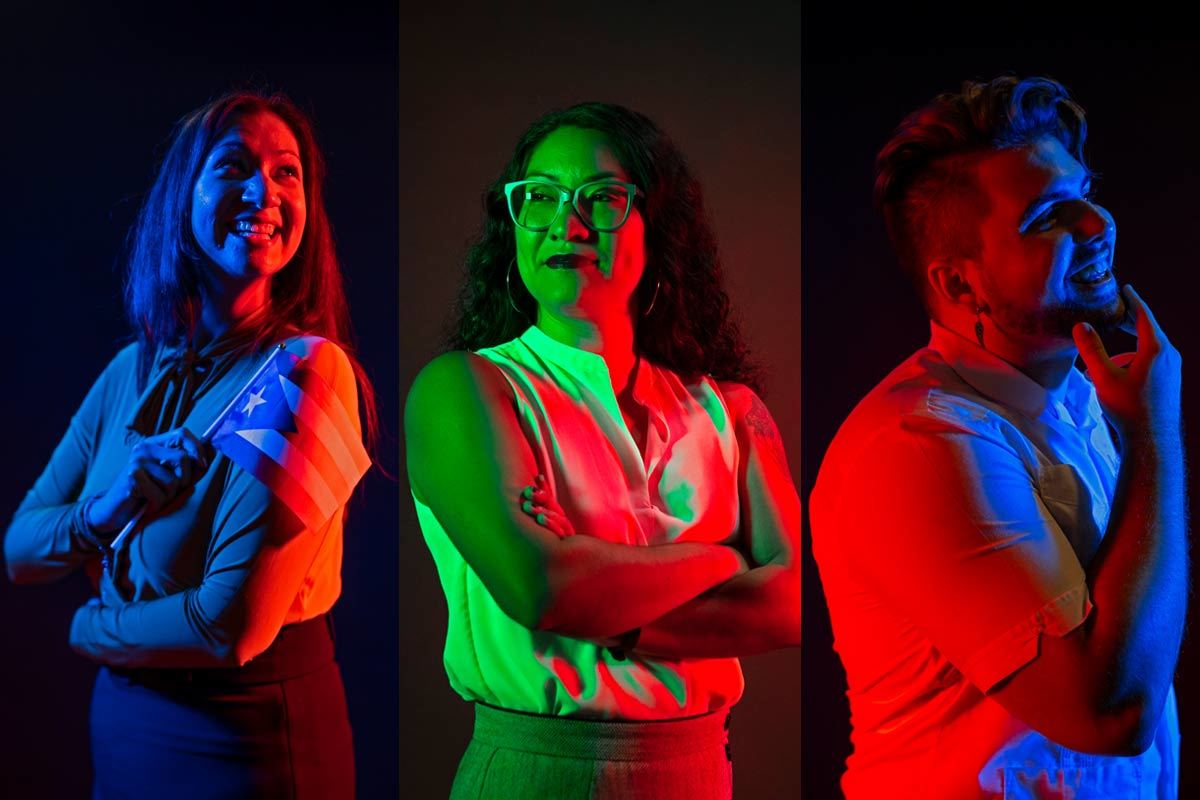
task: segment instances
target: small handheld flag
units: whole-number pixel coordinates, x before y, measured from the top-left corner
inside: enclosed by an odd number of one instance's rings
[[[281,344],[274,349],[249,381],[210,425],[201,438],[267,486],[309,530],[321,527],[349,500],[354,488],[372,464],[351,416],[326,380]],[[116,552],[142,519],[144,509],[116,536],[105,555],[106,566],[113,564],[109,554]]]
[[[332,387],[302,360],[282,348],[274,353],[266,367],[246,386],[212,428],[211,445],[266,485],[311,530],[326,523],[349,499],[355,486],[372,464],[351,416]]]

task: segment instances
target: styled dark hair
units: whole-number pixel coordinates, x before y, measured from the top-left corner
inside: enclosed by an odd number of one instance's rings
[[[221,134],[239,116],[262,111],[276,115],[291,129],[300,147],[307,220],[299,248],[288,266],[272,277],[270,288],[270,311],[256,332],[256,344],[278,340],[291,328],[323,337],[339,345],[348,355],[358,381],[368,441],[374,443],[379,428],[373,386],[354,354],[348,309],[331,227],[323,199],[325,163],[309,118],[284,94],[245,90],[226,93],[186,115],[177,123],[153,184],[128,238],[128,261],[125,289],[126,313],[140,343],[139,376],[143,382],[160,348],[193,340],[203,304],[201,275],[206,259],[194,237],[191,224],[191,205],[194,186],[208,152]]]
[[[521,333],[536,317],[536,302],[519,278],[509,281],[509,271],[515,260],[515,233],[503,189],[505,182],[523,179],[533,150],[556,128],[573,127],[600,132],[643,196],[637,201],[645,223],[646,269],[635,292],[635,347],[642,356],[687,378],[708,375],[761,388],[761,372],[752,361],[732,312],[714,235],[705,208],[701,189],[676,145],[646,116],[617,105],[592,102],[546,113],[524,132],[500,177],[484,192],[484,227],[466,256],[466,274],[456,308],[448,348],[473,350],[506,342]]]
[[[1083,150],[1087,133],[1084,111],[1061,84],[1045,76],[1022,79],[1003,75],[987,83],[966,81],[959,93],[940,94],[929,103],[906,117],[876,159],[875,203],[884,215],[890,239],[900,262],[928,308],[925,267],[938,257],[977,256],[981,247],[977,222],[989,211],[987,198],[976,179],[974,168],[980,158],[993,151],[1028,145],[1046,136],[1055,138],[1087,170]]]

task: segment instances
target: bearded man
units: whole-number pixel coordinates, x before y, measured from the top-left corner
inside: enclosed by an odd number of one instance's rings
[[[939,97],[907,118],[878,156],[876,192],[895,249],[930,317],[931,342],[894,370],[852,411],[825,456],[810,502],[813,544],[849,689],[854,749],[842,782],[847,797],[1177,797],[1179,734],[1172,680],[1181,641],[1187,595],[1187,539],[1180,417],[1180,359],[1145,303],[1130,286],[1119,287],[1112,268],[1116,225],[1092,195],[1092,174],[1084,163],[1085,113],[1062,86],[1048,79],[1003,77]],[[1110,359],[1098,334],[1119,327],[1137,335],[1133,356]]]

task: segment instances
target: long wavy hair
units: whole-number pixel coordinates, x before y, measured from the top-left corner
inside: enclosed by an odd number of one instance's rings
[[[533,150],[552,132],[564,126],[599,131],[644,197],[638,201],[645,225],[646,268],[635,293],[635,347],[642,356],[687,378],[709,375],[716,379],[738,381],[761,391],[761,370],[754,364],[732,312],[715,237],[705,207],[701,188],[676,145],[648,117],[615,104],[591,102],[549,112],[531,125],[520,138],[507,166],[483,195],[484,217],[483,229],[467,253],[465,274],[447,344],[448,349],[474,350],[499,344],[518,336],[536,318],[536,302],[521,280],[508,278],[516,255],[514,230],[503,189],[505,182],[523,179]]]
[[[260,112],[271,112],[289,126],[300,147],[307,218],[298,251],[286,267],[271,278],[269,311],[255,334],[254,345],[281,339],[291,327],[323,337],[339,345],[347,353],[358,381],[368,442],[374,445],[379,429],[373,386],[355,355],[341,270],[323,197],[325,163],[310,119],[286,95],[243,90],[226,93],[188,114],[177,123],[155,179],[129,235],[125,296],[126,313],[140,345],[139,382],[144,382],[159,349],[193,341],[203,305],[202,270],[210,268],[192,232],[191,205],[194,186],[205,159],[215,141],[239,116]]]

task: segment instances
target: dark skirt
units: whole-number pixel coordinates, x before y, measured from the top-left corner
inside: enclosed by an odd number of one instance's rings
[[[512,712],[476,702],[474,735],[460,764],[451,793],[451,800],[676,800],[728,800],[732,795],[732,765],[728,748],[728,712],[720,712],[679,720],[643,722],[589,720]]]
[[[101,667],[95,683],[91,709],[91,737],[94,774],[93,800],[160,797],[172,800],[310,800],[349,800],[354,797],[354,767],[351,735],[342,682],[324,618],[284,628],[271,649],[243,668],[227,670],[123,670]]]

